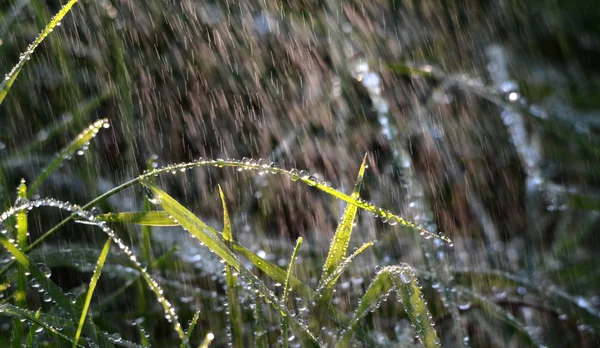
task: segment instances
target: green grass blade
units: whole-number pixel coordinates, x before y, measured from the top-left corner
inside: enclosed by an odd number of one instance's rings
[[[18,227],[17,228],[17,245],[22,249],[26,248],[27,246],[28,223],[27,218],[27,209],[22,209],[17,213],[16,218]],[[27,187],[25,183],[24,179],[22,179],[17,191],[17,206],[20,202],[24,202],[27,198]]]
[[[233,272],[231,265],[225,264],[227,300],[227,305],[229,312],[229,320],[231,336],[231,346],[238,348],[244,347],[242,329],[242,315],[239,298],[237,272]],[[229,249],[233,251],[233,235],[231,225],[224,195],[220,185],[218,186],[223,208],[223,229],[222,236]]]
[[[323,269],[320,281],[318,287],[323,289],[317,298],[316,304],[311,317],[309,327],[311,331],[317,333],[321,327],[324,316],[334,290],[335,282],[338,278],[336,277],[327,283],[323,283],[342,262],[346,256],[347,250],[351,237],[353,225],[358,208],[356,205],[348,204],[339,223],[331,243],[329,250]],[[366,154],[361,164],[354,189],[350,197],[358,200],[360,187],[363,180],[366,164]]]
[[[72,344],[73,340],[67,335],[62,332],[70,323],[64,319],[45,314],[40,314],[40,311],[35,312],[25,309],[10,305],[10,304],[5,303],[0,305],[0,315],[7,315],[16,318],[20,320],[23,319],[42,327],[48,332],[57,337],[67,342]]]
[[[512,333],[511,337],[520,337],[519,346],[536,347],[542,347],[536,338],[532,337],[526,328],[524,324],[520,323],[513,315],[485,297],[477,293],[463,287],[459,287],[458,291],[460,291],[471,299],[475,303],[479,305],[486,314],[500,321]]]
[[[55,283],[50,280],[46,275],[35,263],[31,262],[30,258],[26,255],[4,235],[0,233],[0,242],[22,267],[29,271],[31,275],[58,305],[60,307],[64,310],[71,316],[74,321],[77,316],[74,307],[70,300]]]
[[[334,197],[372,213],[392,225],[399,224],[416,230],[423,236],[427,236],[438,239],[446,243],[450,246],[454,246],[452,240],[445,235],[433,233],[389,211],[374,205],[359,198],[354,198],[339,191],[325,183],[320,181],[309,175],[300,175],[297,170],[288,170],[273,166],[258,164],[259,162],[249,160],[244,162],[230,159],[225,160],[221,159],[214,160],[208,159],[201,159],[193,162],[175,164],[145,172],[143,175],[129,183],[124,184],[115,190],[121,191],[124,188],[134,184],[138,181],[142,181],[150,179],[157,175],[164,173],[170,173],[178,171],[185,171],[192,168],[213,166],[218,168],[229,167],[245,169],[284,175],[295,181],[302,182],[310,186],[320,190]]]
[[[145,348],[150,347],[151,347],[149,340],[149,336],[146,331],[141,324],[137,324],[138,334],[138,335],[140,339],[140,345]],[[181,347],[183,348],[186,346],[184,345]]]
[[[82,311],[74,341],[73,347],[76,347],[79,341],[85,321],[92,297],[99,279],[105,262],[109,252],[112,240],[109,238],[106,242],[103,248],[99,258],[94,272],[92,277],[90,283]]]
[[[168,212],[163,211],[143,211],[139,212],[108,213],[96,216],[99,220],[112,223],[131,223],[143,226],[178,226],[179,224],[175,223]]]
[[[335,283],[339,278],[343,272],[351,263],[357,256],[369,247],[374,245],[375,241],[365,243],[360,247],[352,254],[348,257],[343,260],[337,267],[327,278],[322,281],[320,285],[315,292],[315,296],[318,298],[322,296],[323,291],[327,289],[335,286]]]
[[[293,270],[294,263],[299,249],[303,241],[303,240],[300,236],[297,241],[288,266],[286,277],[284,285],[284,291],[282,301],[285,306],[288,301],[288,297],[290,290],[290,281]],[[288,335],[289,325],[289,318],[282,312],[282,342],[284,347],[287,348],[289,345],[289,339]]]
[[[395,289],[404,307],[406,313],[413,325],[421,343],[426,347],[439,347],[440,341],[433,327],[429,312],[424,301],[412,269],[407,264],[397,266],[388,266],[382,269],[371,284],[362,298],[353,318],[349,326],[338,343],[337,347],[347,347],[355,331],[366,315],[373,309],[377,307],[384,297],[388,296],[389,292]]]
[[[104,128],[109,126],[108,119],[97,120],[76,137],[73,141],[60,151],[54,160],[47,166],[36,180],[32,183],[28,192],[28,197],[32,197],[42,183],[67,159],[89,143],[92,138],[98,133],[100,129]]]
[[[478,270],[461,269],[452,271],[458,283],[473,288],[473,284],[479,284],[486,289],[490,289],[494,286],[499,287],[523,287],[529,292],[549,301],[555,307],[560,308],[560,312],[567,314],[569,317],[578,318],[583,323],[592,327],[596,330],[600,330],[600,312],[588,301],[582,298],[571,295],[563,291],[554,285],[548,285],[526,279],[510,273],[498,270]]]
[[[184,348],[189,344],[189,340],[192,334],[200,315],[200,310],[197,310],[195,314],[185,334],[185,338],[182,342],[180,346],[180,348]]]
[[[21,308],[27,309],[27,288],[28,290],[27,280],[23,266],[18,266],[17,271],[17,285],[15,297],[15,304]],[[16,230],[17,237],[16,235],[17,244],[21,249],[25,249],[27,246],[28,222],[27,217],[27,209],[21,209],[16,214],[16,221],[17,225]],[[13,347],[17,348],[21,347],[24,334],[24,325],[18,320],[14,322],[13,333]],[[27,194],[27,187],[23,179],[17,190],[17,203],[26,200]]]
[[[33,323],[30,328],[26,344],[26,347],[30,348],[33,344],[33,340],[35,339],[35,334],[38,329],[40,325],[36,323]],[[35,319],[38,320],[40,319],[41,311],[41,309],[38,309],[35,314]]]
[[[265,328],[265,321],[264,316],[262,310],[262,302],[258,293],[255,293],[254,300],[253,317],[254,315],[253,331],[254,343],[256,348],[268,348],[268,343],[267,332]]]
[[[214,338],[214,334],[209,332],[205,337],[205,338],[202,343],[197,347],[199,348],[207,348],[211,345],[210,344]]]
[[[165,192],[150,182],[144,182],[144,184],[150,191],[153,196],[152,200],[159,204],[168,212],[172,215],[174,220],[178,222],[181,226],[209,248],[214,253],[222,259],[230,266],[237,270],[241,276],[273,307],[288,316],[291,316],[288,310],[275,295],[272,291],[267,288],[255,275],[245,268],[219,237],[217,232],[199,219],[192,213]],[[305,345],[313,346],[318,345],[316,338],[310,333],[308,329],[295,318],[291,317],[290,323],[297,335]]]
[[[5,77],[3,81],[0,85],[0,104],[2,103],[8,93],[9,90],[16,79],[19,73],[27,61],[28,61],[35,50],[60,22],[66,14],[70,11],[72,7],[78,0],[70,0],[51,20],[32,44],[30,44],[25,53],[21,54],[18,62]]]

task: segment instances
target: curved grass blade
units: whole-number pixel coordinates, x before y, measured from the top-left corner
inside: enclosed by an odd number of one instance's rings
[[[483,282],[488,289],[495,285],[499,287],[516,287],[521,286],[531,293],[536,294],[540,297],[546,299],[570,317],[579,318],[583,323],[591,326],[596,330],[600,330],[600,311],[594,308],[593,305],[583,298],[574,296],[564,292],[554,285],[543,285],[538,282],[533,282],[518,276],[499,270],[478,270],[474,271],[466,269],[461,270],[454,270],[453,272],[458,282],[465,284],[466,281],[473,283],[479,280]]]
[[[51,20],[32,44],[27,49],[23,54],[21,54],[18,62],[5,77],[3,81],[0,85],[0,104],[2,103],[8,93],[9,90],[16,79],[19,73],[25,64],[29,59],[35,50],[41,43],[53,30],[60,22],[66,14],[70,11],[72,7],[78,0],[70,0]]]
[[[323,289],[320,295],[317,299],[310,321],[309,327],[311,331],[317,333],[321,327],[323,318],[335,287],[335,281],[339,278],[335,277],[331,282],[325,284],[323,283],[342,262],[345,257],[350,240],[354,221],[358,207],[356,205],[348,204],[339,223],[331,243],[329,251],[323,269],[320,281],[318,287]],[[367,156],[365,155],[361,164],[353,192],[352,191],[351,198],[358,199],[359,195],[360,186],[363,180]]]
[[[324,192],[334,197],[372,213],[388,223],[392,225],[400,224],[404,226],[417,230],[422,236],[429,236],[440,240],[446,243],[450,246],[454,246],[452,240],[445,235],[432,233],[424,228],[395,214],[388,210],[385,210],[359,198],[354,198],[339,191],[325,183],[320,181],[313,176],[294,170],[286,170],[273,165],[263,165],[258,162],[253,160],[241,161],[230,159],[202,159],[192,162],[176,164],[144,172],[143,175],[115,189],[121,190],[140,181],[146,180],[163,173],[169,173],[181,171],[185,171],[192,168],[211,166],[220,168],[225,167],[230,167],[249,170],[257,170],[261,172],[268,172],[272,174],[281,174],[287,176],[294,181],[299,181]]]
[[[216,231],[207,225],[199,219],[192,213],[170,196],[152,183],[144,181],[144,185],[149,189],[152,196],[151,201],[161,205],[164,209],[172,215],[174,220],[178,222],[181,226],[209,248],[214,253],[222,259],[230,266],[238,271],[240,276],[244,278],[262,297],[276,309],[288,316],[291,316],[290,312],[281,302],[255,275],[245,268],[237,258],[219,237]],[[319,346],[317,339],[310,333],[308,329],[295,318],[291,317],[290,322],[298,337],[302,340],[304,345],[311,346]]]
[[[274,282],[284,284],[288,272],[267,260],[265,260],[237,242],[233,241],[233,249],[251,262],[256,267],[271,278]],[[313,290],[291,274],[290,277],[290,284],[294,291],[303,296],[307,302],[311,302],[313,297]],[[158,220],[157,226],[165,226],[168,224],[180,225],[173,222],[168,213],[158,212],[149,212],[148,220]],[[343,325],[349,321],[345,314],[333,306],[328,307],[329,314],[339,325]],[[351,260],[366,248],[375,242],[369,242],[362,246],[352,255],[347,260]],[[369,339],[359,327],[357,334],[362,341],[368,341]],[[347,265],[342,264],[334,273],[340,275]],[[121,222],[116,216],[121,214],[115,214],[115,222]]]
[[[82,208],[87,209],[132,186],[149,179],[156,175],[174,171],[184,171],[193,168],[208,166],[223,167],[227,166],[236,168],[257,170],[260,169],[258,165],[249,164],[234,160],[198,160],[191,163],[183,163],[172,165],[146,172],[142,175],[126,182],[108,191],[85,204]],[[392,213],[360,199],[355,199],[336,190],[326,185],[307,178],[302,181],[323,191],[339,199],[384,218],[392,225],[398,223],[417,230],[421,235],[433,237],[445,242],[450,246],[453,246],[452,240],[445,236],[432,233],[423,228]],[[31,244],[25,252],[29,252],[37,247],[45,240],[67,223],[75,219],[76,215],[71,215],[47,231]],[[273,174],[282,174],[287,176],[294,180],[298,180],[298,174],[294,174],[290,171],[272,166],[269,172]],[[4,274],[15,263],[11,261],[0,270],[0,275]],[[263,173],[266,170],[262,168]]]
[[[185,337],[180,346],[180,348],[184,348],[189,344],[189,340],[199,318],[200,314],[200,310],[197,310],[190,324],[190,325],[185,334]]]
[[[112,240],[109,237],[102,250],[92,277],[90,283],[86,297],[81,314],[77,330],[73,344],[73,348],[77,346],[80,338],[87,314],[92,297],[96,286],[99,279],[111,245]]]
[[[70,300],[55,283],[51,281],[41,269],[34,263],[15,245],[4,235],[0,233],[0,242],[22,267],[26,269],[37,282],[48,294],[56,303],[59,307],[65,311],[75,323],[77,316],[75,307]],[[95,329],[89,325],[87,325],[86,331],[92,335],[92,339],[103,346],[113,346],[105,339],[100,339],[95,333]]]
[[[288,268],[286,277],[284,285],[284,291],[282,301],[285,306],[288,301],[288,295],[290,290],[290,280],[293,269],[294,263],[299,249],[303,241],[302,236],[297,239],[296,245],[292,254]],[[289,320],[287,316],[282,314],[282,338],[283,346],[286,348],[289,346],[288,329],[289,331]]]
[[[440,340],[437,336],[432,324],[429,312],[424,301],[412,269],[406,263],[398,266],[388,266],[382,269],[371,284],[362,298],[349,327],[343,333],[337,347],[347,347],[355,331],[362,320],[372,309],[376,308],[382,299],[395,289],[401,302],[402,302],[406,313],[415,329],[422,344],[426,347],[436,347],[440,345]]]
[[[40,314],[40,311],[35,312],[25,309],[10,305],[6,303],[0,305],[0,315],[7,315],[19,319],[23,319],[42,327],[47,331],[53,335],[69,343],[73,343],[73,340],[68,336],[62,332],[70,324],[66,320],[45,314]]]
[[[234,273],[230,264],[225,264],[227,299],[227,304],[229,311],[229,320],[231,335],[231,346],[238,348],[243,347],[242,322],[242,317],[239,298],[238,287],[237,272]],[[218,187],[223,209],[223,224],[224,224],[222,236],[229,249],[233,251],[233,235],[231,225],[224,195],[220,185]]]
[[[533,337],[530,334],[526,329],[524,324],[520,323],[514,316],[493,302],[481,295],[463,287],[460,286],[458,290],[465,294],[475,303],[477,303],[486,314],[498,320],[512,332],[516,334],[511,336],[520,337],[520,345],[524,344],[529,347],[542,347],[542,345]]]
[[[14,215],[20,210],[31,207],[39,207],[43,206],[56,207],[70,212],[74,216],[78,216],[93,222],[106,234],[111,238],[119,248],[127,257],[149,286],[152,291],[156,294],[158,301],[163,307],[167,319],[173,323],[175,330],[181,339],[184,335],[174,309],[170,303],[163,295],[163,291],[155,280],[149,275],[147,271],[136,258],[128,246],[127,246],[119,239],[114,231],[108,227],[106,223],[97,220],[94,215],[73,204],[52,199],[40,199],[23,205],[11,208],[0,215],[0,223]],[[0,232],[0,243],[14,256],[15,261],[26,267],[34,277],[56,302],[71,316],[73,320],[78,320],[74,308],[67,296],[63,294],[58,286],[51,282],[39,268],[31,262],[29,258],[4,235]],[[95,330],[89,330],[97,342],[97,337]],[[53,295],[58,297],[54,299]],[[103,343],[105,346],[106,339]]]
[[[67,159],[89,143],[92,138],[98,133],[100,129],[109,127],[108,119],[97,120],[76,137],[73,141],[60,151],[54,160],[47,166],[36,180],[32,183],[28,192],[28,197],[32,197],[42,183]]]

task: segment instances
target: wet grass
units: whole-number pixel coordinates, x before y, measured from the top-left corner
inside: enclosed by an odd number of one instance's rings
[[[361,190],[370,154],[364,157],[353,189],[349,194],[307,170],[287,169],[267,160],[206,158],[159,167],[151,160],[145,172],[100,194],[83,206],[51,198],[39,198],[39,192],[73,155],[84,155],[96,135],[110,127],[107,119],[94,122],[42,167],[28,186],[23,180],[13,199],[4,183],[6,207],[0,216],[0,242],[5,249],[0,270],[1,280],[0,317],[5,329],[0,334],[0,346],[51,346],[136,347],[233,345],[280,346],[382,346],[419,344],[426,347],[491,343],[501,346],[508,342],[521,346],[545,346],[562,334],[562,342],[577,342],[581,346],[597,344],[600,312],[592,294],[599,289],[587,278],[595,272],[596,256],[587,254],[584,243],[595,242],[594,227],[597,220],[597,198],[592,194],[571,191],[541,175],[538,191],[551,196],[553,206],[589,211],[593,215],[582,217],[574,233],[554,236],[549,248],[525,249],[523,255],[509,257],[508,251],[521,250],[492,231],[481,233],[488,244],[478,262],[464,262],[454,257],[456,240],[438,232],[432,217],[425,217],[436,202],[428,200],[416,176],[409,152],[391,122],[372,70],[360,61],[352,75],[366,87],[387,140],[394,145],[393,161],[408,183],[407,194],[422,208],[418,222],[365,200]],[[214,170],[230,174],[251,173],[254,178],[278,178],[342,204],[340,218],[323,258],[305,245],[302,237],[278,250],[275,241],[248,243],[247,235],[265,236],[259,230],[240,231],[225,202],[230,198],[218,185],[220,201],[206,201],[207,205],[221,207],[222,229],[187,206],[185,194],[169,195],[165,178],[181,178],[188,174]],[[502,91],[484,86],[474,79],[446,74],[427,65],[420,69],[408,64],[390,64],[389,68],[402,75],[432,78],[441,81],[441,90],[456,86],[514,114],[508,126],[512,143],[521,151],[535,147],[519,137],[519,117],[529,115],[533,121],[549,125],[548,130],[566,138],[575,136],[551,113],[542,113],[524,100],[516,100],[517,90]],[[0,104],[37,46],[65,16],[75,1],[65,6],[30,47],[0,87]],[[385,256],[388,242],[401,238],[424,256],[408,263]],[[102,212],[96,208],[121,195],[143,199],[140,210]],[[32,240],[29,230],[41,228],[37,216],[50,207],[61,212],[60,222]],[[379,242],[352,232],[368,219],[377,221]],[[71,222],[79,235],[90,233],[90,238],[67,244],[58,237]],[[61,273],[79,273],[90,282],[81,279],[69,289],[53,270],[63,269]],[[573,143],[585,149],[584,157],[597,154],[594,140],[578,138]],[[183,241],[166,250],[159,235],[169,233]],[[127,88],[122,52],[117,49],[121,88]],[[537,180],[539,162],[528,163],[524,174]],[[579,295],[579,285],[565,291],[564,277],[583,284],[585,295]],[[132,117],[132,101],[124,101],[128,120]],[[102,231],[104,244],[98,244],[93,231]],[[460,251],[470,251],[466,241],[461,241]],[[390,295],[398,298],[396,305],[386,301]],[[309,199],[304,209],[317,204]],[[88,168],[89,178],[99,174]],[[11,163],[0,161],[0,169]],[[177,252],[188,247],[194,252]],[[43,140],[27,148],[43,145]],[[265,245],[274,249],[266,254]],[[550,262],[560,258],[559,266]],[[401,228],[404,233],[389,232]]]

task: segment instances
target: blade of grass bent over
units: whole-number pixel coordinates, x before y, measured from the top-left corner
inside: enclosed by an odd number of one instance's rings
[[[290,280],[293,269],[294,263],[299,249],[303,241],[302,236],[297,239],[296,245],[293,251],[288,268],[286,273],[287,273],[284,285],[284,291],[282,301],[284,305],[287,305],[288,299],[288,295],[290,290]],[[282,340],[284,348],[288,348],[289,344],[288,332],[289,328],[289,319],[285,313],[282,313]]]
[[[93,137],[98,133],[101,128],[105,128],[109,126],[108,119],[101,119],[92,124],[81,133],[70,143],[58,153],[56,157],[43,171],[36,180],[32,183],[28,192],[28,197],[32,197],[42,183],[67,159],[80,149],[88,144]]]
[[[234,268],[238,271],[240,276],[244,278],[271,306],[289,316],[291,315],[288,310],[275,295],[272,291],[267,288],[253,273],[246,269],[232,252],[219,237],[216,231],[207,225],[187,209],[151,182],[142,182],[150,191],[153,196],[152,200],[163,207],[181,226],[209,248],[214,253],[222,259],[230,266]],[[309,331],[306,327],[295,318],[291,317],[290,322],[298,337],[302,340],[304,345],[311,346],[318,346],[319,344],[317,340]]]
[[[21,54],[18,62],[5,77],[3,81],[0,85],[0,104],[2,103],[8,93],[9,90],[16,79],[19,73],[27,61],[28,61],[35,50],[41,43],[53,30],[60,22],[66,14],[70,11],[72,7],[78,0],[70,0],[52,19],[46,26],[33,43],[29,45],[25,53]]]
[[[227,264],[225,266],[226,278],[227,304],[229,311],[229,321],[231,333],[230,337],[232,346],[238,348],[243,347],[242,324],[242,317],[239,298],[237,274],[233,273],[231,265]],[[224,224],[222,236],[229,249],[233,251],[233,235],[231,225],[224,195],[220,185],[218,187],[223,209],[223,224]]]
[[[67,335],[62,332],[69,323],[69,321],[49,315],[41,313],[39,310],[36,312],[11,305],[7,303],[0,304],[0,315],[7,315],[16,318],[20,320],[23,319],[42,327],[55,336],[69,343],[73,343],[73,340]]]
[[[346,208],[339,223],[331,243],[328,255],[325,262],[318,287],[324,289],[317,299],[310,322],[309,328],[312,332],[317,333],[321,326],[327,307],[329,304],[334,290],[336,278],[328,284],[323,283],[329,276],[342,262],[345,257],[350,240],[354,221],[358,207],[352,204],[347,204]],[[366,161],[366,154],[358,172],[358,174],[354,189],[350,197],[358,200],[360,187],[364,176]]]
[[[91,300],[96,286],[99,279],[111,245],[112,240],[109,237],[102,250],[92,277],[90,283],[86,297],[81,314],[75,338],[73,343],[73,347],[77,346],[85,321]]]
[[[273,263],[260,257],[242,245],[233,241],[233,249],[251,262],[256,267],[271,278],[276,283],[284,283],[287,275],[286,271]],[[166,212],[155,211],[147,212],[148,216],[144,218],[144,223],[148,222],[151,226],[178,226]],[[311,302],[314,296],[313,290],[292,275],[290,275],[290,287],[303,296],[306,301]],[[329,283],[334,277],[339,276],[352,259],[365,249],[375,243],[373,242],[367,242],[340,264],[325,283]],[[329,313],[339,325],[350,321],[340,310],[330,305],[328,307]],[[114,222],[126,222],[128,213],[113,214]],[[360,329],[357,333],[363,340],[368,339]],[[155,221],[155,225],[148,221]],[[119,219],[123,216],[124,220]]]

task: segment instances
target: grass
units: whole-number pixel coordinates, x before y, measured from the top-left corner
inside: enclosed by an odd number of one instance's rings
[[[578,331],[594,340],[600,327],[600,312],[585,298],[569,294],[542,276],[543,283],[505,270],[502,264],[492,264],[488,269],[469,265],[461,269],[447,261],[455,242],[450,238],[361,198],[361,192],[368,156],[364,157],[352,192],[347,194],[305,170],[286,169],[266,160],[204,159],[155,168],[151,161],[146,172],[98,196],[83,206],[48,198],[36,198],[41,187],[73,155],[86,150],[97,133],[109,126],[109,120],[101,119],[93,123],[62,149],[29,185],[23,180],[17,191],[16,200],[0,216],[0,241],[8,256],[0,269],[1,283],[0,315],[10,326],[11,334],[0,334],[2,341],[15,347],[54,346],[146,347],[155,346],[208,347],[213,341],[238,347],[250,344],[262,347],[274,345],[331,346],[410,344],[432,347],[458,340],[470,342],[469,330],[463,329],[463,319],[471,329],[481,313],[486,318],[480,326],[491,335],[486,322],[499,323],[497,335],[506,335],[523,346],[543,346],[551,341],[530,328],[525,319],[535,311],[574,321]],[[298,238],[290,254],[277,255],[286,262],[276,262],[237,239],[223,190],[218,186],[223,218],[221,232],[160,187],[162,178],[208,168],[252,172],[289,179],[291,184],[307,186],[345,204],[323,263],[316,265],[318,282],[307,278],[299,270],[321,260],[301,248],[304,238]],[[383,227],[398,226],[414,232],[425,257],[425,266],[381,263],[375,272],[365,266],[372,281],[360,282],[352,299],[339,306],[337,292],[352,286],[344,278],[362,260],[386,248],[378,241],[367,241],[350,253],[353,231],[362,212],[384,223]],[[194,289],[193,300],[182,297],[173,302],[180,290],[192,282],[185,277],[195,276],[178,269],[184,261],[173,261],[174,248],[155,258],[156,235],[166,228],[176,228],[178,233],[193,237],[193,243],[209,253],[199,255],[216,289],[208,292]],[[89,225],[109,237],[100,250],[83,245],[60,251],[55,256],[43,247],[70,222],[76,222],[81,232]],[[31,55],[77,1],[70,1],[57,14],[28,49],[0,86],[0,104]],[[92,209],[132,186],[145,193],[143,211],[101,213]],[[46,271],[62,263],[70,268],[92,273],[89,285],[68,293]],[[44,208],[55,208],[68,216],[29,244],[30,218]],[[385,312],[392,308],[391,320],[411,324],[397,340],[377,337],[375,312]],[[576,248],[589,237],[590,227],[577,235],[560,237],[555,246],[568,258],[572,255],[564,249]],[[570,198],[574,208],[597,211],[594,196],[573,193]],[[503,107],[512,108],[490,92],[459,81],[459,85]],[[443,79],[447,77],[402,65],[390,67],[401,73]],[[115,315],[133,319],[135,329],[125,328],[118,332],[110,322]],[[134,312],[111,308],[111,303],[130,303],[133,295],[140,301]],[[107,276],[123,281],[119,289],[109,288],[101,281]],[[145,326],[166,328],[168,322],[169,331],[156,336],[148,335]],[[401,310],[386,303],[389,295],[396,296]],[[453,321],[451,329],[435,324],[448,317]],[[591,154],[596,145],[579,140]],[[182,311],[191,319],[184,330]],[[527,294],[525,301],[510,291]],[[140,236],[133,237],[136,226],[140,226]],[[127,114],[131,115],[132,102],[127,102]],[[122,88],[127,84],[124,76],[119,83]],[[543,322],[546,331],[554,326]],[[215,336],[214,332],[223,332],[225,337]],[[524,308],[530,312],[520,312],[514,308]],[[122,236],[123,225],[128,239]]]

